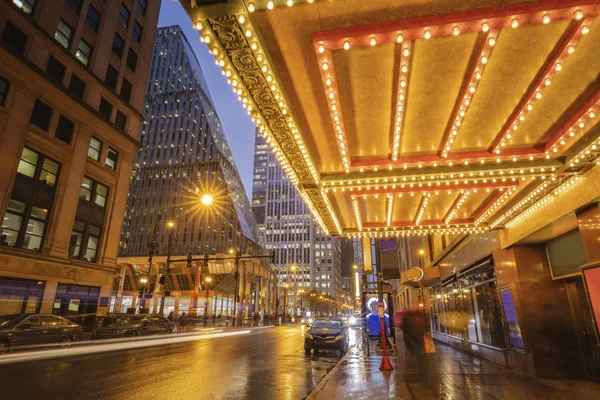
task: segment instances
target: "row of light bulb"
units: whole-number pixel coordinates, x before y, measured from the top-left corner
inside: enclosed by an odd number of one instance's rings
[[[597,156],[600,149],[600,139],[597,139],[576,155],[569,161],[569,165],[572,167],[581,162],[589,161],[593,161]],[[600,163],[600,159],[599,157],[597,163]]]
[[[569,41],[562,52],[558,53],[548,61],[551,67],[545,76],[540,77],[538,82],[532,86],[525,97],[526,100],[522,102],[516,112],[512,114],[512,118],[507,121],[505,130],[499,140],[498,144],[494,146],[493,152],[499,154],[501,150],[510,140],[517,130],[519,126],[525,119],[529,111],[531,111],[536,101],[541,99],[543,91],[550,86],[555,75],[563,69],[563,65],[567,57],[575,51],[575,48],[582,36],[589,32],[589,27],[581,22],[577,22],[574,35],[570,38],[566,37]],[[552,151],[557,152],[557,148],[553,146]]]
[[[479,224],[486,220],[494,214],[507,200],[511,198],[514,193],[516,192],[516,188],[510,188],[503,193],[502,193],[500,197],[492,204],[475,220],[475,224]],[[499,189],[501,192],[505,189],[501,188]]]
[[[415,221],[416,226],[420,225],[420,222],[428,205],[430,201],[430,196],[432,196],[428,193],[424,193]]]
[[[333,68],[333,59],[330,51],[326,49],[323,44],[319,44],[316,48],[318,58],[322,59],[321,66],[321,74],[324,84],[325,91],[329,104],[329,112],[338,146],[338,148],[344,169],[346,173],[350,172],[350,159],[349,148],[344,126],[343,117],[339,99],[339,92]]]
[[[325,187],[329,186],[333,188],[358,188],[374,184],[381,185],[394,185],[400,183],[402,188],[406,187],[403,183],[411,183],[411,187],[413,187],[412,183],[420,183],[422,188],[423,182],[429,186],[435,185],[440,186],[439,183],[448,182],[472,178],[468,181],[477,184],[481,182],[487,183],[489,178],[493,179],[519,175],[524,176],[535,175],[533,176],[551,175],[556,171],[556,167],[552,166],[548,167],[545,167],[489,170],[485,171],[481,170],[474,170],[461,172],[457,171],[453,173],[434,175],[408,175],[402,176],[369,178],[353,180],[343,180],[323,181],[322,184]]]
[[[222,72],[227,78],[227,82],[232,86],[232,90],[238,95],[238,99],[242,102],[242,106],[247,109],[252,118],[265,138],[272,138],[271,147],[285,171],[296,188],[299,181],[295,172],[287,160],[283,151],[276,142],[272,132],[265,124],[253,103],[252,97],[248,94],[243,87],[242,81],[236,73],[234,68],[229,68],[224,52],[216,40],[212,47],[213,36],[209,29],[204,29],[202,21],[196,21],[193,27],[201,33],[200,38],[209,47],[209,51],[215,58],[217,64],[223,68]],[[242,13],[237,19],[244,34],[250,43],[250,47],[255,53],[257,64],[261,66],[261,70],[270,89],[286,121],[288,128],[293,136],[307,166],[315,182],[319,184],[319,175],[311,160],[307,149],[289,112],[281,94],[278,90],[278,86],[264,55],[258,49],[258,41],[250,41],[254,35],[250,22]]]
[[[330,216],[334,223],[338,232],[338,234],[342,234],[342,229],[337,218],[335,213],[334,212],[329,199],[327,195],[325,190],[321,189],[320,192],[321,198],[323,202],[324,202],[326,206],[328,211],[328,215]]]
[[[358,227],[358,229],[362,231],[362,220],[360,212],[360,210],[357,198],[353,197],[352,198],[352,204],[356,223]]]
[[[490,225],[492,229],[500,225],[512,217],[520,212],[534,202],[551,188],[555,186],[564,180],[564,178],[560,178],[552,177],[551,182],[542,182],[538,185],[536,189],[534,190],[507,211]]]
[[[506,224],[506,227],[509,228],[533,213],[537,211],[545,205],[551,202],[558,196],[564,193],[564,191],[568,189],[574,185],[580,178],[579,176],[575,176],[575,177],[568,179],[565,183],[561,185],[551,193],[548,194],[511,220]]]
[[[315,220],[319,225],[321,229],[326,236],[330,236],[330,232],[324,221],[321,216],[316,209],[312,201],[308,195],[305,191],[299,191],[304,203],[307,205]]]
[[[485,42],[477,59],[475,67],[473,70],[469,79],[469,84],[464,87],[464,90],[460,97],[460,106],[456,112],[452,117],[453,123],[449,133],[442,152],[442,157],[446,158],[454,142],[476,90],[479,81],[480,81],[484,68],[488,61],[494,46],[495,46],[498,33],[496,30],[488,30],[485,40]]]
[[[256,5],[254,1],[247,1],[246,6],[248,11],[252,13],[252,12],[256,11]],[[275,7],[275,3],[273,0],[269,0],[267,3],[267,9],[272,11]],[[286,0],[286,6],[291,7],[295,4],[294,0]],[[310,3],[314,3],[316,1],[314,0],[306,0],[306,2]],[[298,3],[300,2],[302,1],[298,1]]]
[[[467,190],[462,192],[459,196],[458,200],[453,206],[450,212],[444,220],[444,223],[447,224],[454,219],[454,217],[459,209],[460,209],[470,194],[470,191]]]
[[[585,128],[587,123],[592,123],[596,116],[596,108],[600,108],[600,100],[591,107],[567,129],[564,129],[563,135],[557,139],[554,143],[548,143],[547,148],[549,149],[551,148],[554,153],[558,152],[559,147],[564,146],[569,138],[573,138],[576,134],[579,129],[580,133]]]
[[[387,198],[387,208],[386,223],[387,227],[390,227],[392,220],[392,213],[394,205],[394,201],[395,197],[394,195],[388,195]]]
[[[345,234],[349,238],[355,238],[374,237],[378,238],[385,237],[389,237],[422,236],[432,234],[472,234],[483,233],[489,229],[485,227],[465,226],[466,227],[453,228],[443,227],[445,228],[407,229],[405,228],[399,229],[395,227],[381,231],[371,232],[373,231],[349,232]]]
[[[411,43],[407,42],[403,47],[400,65],[401,63],[400,69],[398,87],[398,91],[394,129],[392,153],[392,157],[393,161],[397,161],[399,152],[401,133],[402,123],[405,112],[407,95],[406,96],[409,73]]]

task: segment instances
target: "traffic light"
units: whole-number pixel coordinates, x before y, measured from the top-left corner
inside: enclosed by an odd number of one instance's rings
[[[273,248],[273,250],[271,250],[270,255],[270,264],[275,264],[275,258],[276,252]]]
[[[190,251],[187,255],[187,264],[188,268],[191,268],[192,260],[192,255]]]

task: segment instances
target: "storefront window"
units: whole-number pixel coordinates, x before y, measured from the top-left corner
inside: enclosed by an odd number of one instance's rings
[[[501,298],[508,329],[510,341],[511,346],[517,348],[524,349],[524,343],[522,337],[515,307],[511,291],[510,288],[506,290],[502,290],[500,294]]]

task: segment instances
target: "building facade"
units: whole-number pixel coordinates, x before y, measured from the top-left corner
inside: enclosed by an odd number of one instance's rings
[[[340,239],[326,236],[313,220],[309,211],[298,192],[288,178],[259,131],[257,129],[255,144],[252,209],[256,218],[266,250],[275,250],[275,262],[273,266],[277,272],[279,288],[288,285],[289,299],[286,303],[289,311],[296,315],[300,314],[300,296],[297,289],[311,290],[334,298],[339,308],[343,303],[343,297],[341,268],[342,260]]]
[[[176,260],[191,254],[196,258],[221,254],[261,255],[263,250],[259,242],[256,222],[220,122],[211,100],[201,68],[187,39],[179,25],[158,28],[145,100],[144,116],[145,120],[139,132],[142,148],[136,155],[123,229],[120,264],[124,267],[122,290],[116,290],[112,300],[123,310],[137,306],[135,296],[141,287],[138,277],[149,274],[149,288],[157,294],[167,292],[165,312],[177,310],[189,312],[191,294],[200,281],[199,274],[207,275],[209,269],[182,268],[175,262],[167,271],[164,256],[169,254]],[[256,292],[269,287],[270,278],[266,272],[252,281]],[[152,267],[147,263],[154,234],[158,245]],[[231,265],[228,271],[218,270],[223,280],[227,274],[233,274],[236,265]],[[234,295],[232,286],[225,298],[223,305],[233,301]],[[166,278],[160,288],[156,283],[160,274]],[[233,307],[225,306],[222,314],[231,314]],[[203,202],[204,195],[212,199],[209,205]],[[148,308],[158,312],[153,303]],[[218,280],[214,272],[210,279]]]
[[[3,216],[0,252],[0,314],[27,312],[46,312],[71,317],[106,313],[110,291],[115,280],[120,232],[135,151],[139,148],[137,133],[143,118],[141,114],[161,1],[131,0],[69,0],[65,1],[7,0],[0,2],[0,153],[4,165],[0,172],[0,212]]]

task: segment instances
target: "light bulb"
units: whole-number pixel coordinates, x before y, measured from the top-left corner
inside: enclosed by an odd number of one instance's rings
[[[408,57],[410,53],[408,47],[405,47],[403,50],[403,56]]]
[[[403,36],[402,34],[398,34],[396,38],[396,40],[398,43],[402,43],[403,41]]]
[[[574,14],[574,18],[577,20],[581,20],[583,17],[583,13],[579,10],[577,10]]]
[[[582,27],[582,31],[581,29],[583,35],[585,35],[589,33],[589,27],[586,25]]]
[[[453,29],[453,35],[455,36],[459,35],[460,31],[458,27],[459,26],[454,26]]]
[[[293,6],[294,2],[293,4],[293,0],[288,0],[287,3],[287,4],[289,7]]]
[[[345,41],[343,47],[346,51],[347,50],[350,48],[350,43],[347,41]]]
[[[484,22],[481,26],[482,31],[485,32],[489,31],[489,26],[488,24]]]
[[[485,55],[481,57],[481,60],[482,64],[486,64],[488,60],[487,55],[486,57]]]
[[[542,21],[544,24],[548,24],[551,20],[550,16],[547,14],[545,14],[542,19]]]
[[[562,65],[560,63],[556,63],[555,66],[556,71],[558,71],[562,70]]]
[[[255,4],[253,2],[249,2],[247,8],[248,6],[248,11],[250,12],[254,12],[255,10]]]
[[[496,41],[497,40],[493,37],[490,37],[488,40],[488,44],[493,47],[495,45]]]
[[[372,46],[376,45],[376,39],[375,37],[371,37],[370,40],[370,45]]]
[[[567,49],[568,54],[572,54],[575,50],[574,46],[568,46]]]
[[[318,46],[318,51],[319,53],[323,53],[325,50],[324,46],[322,44]]]
[[[513,18],[515,19],[512,19],[511,23],[511,27],[513,28],[517,28],[519,26],[519,22],[517,18]]]
[[[267,4],[267,8],[270,10],[272,10],[274,8],[274,4],[273,0],[269,0]]]
[[[426,30],[424,34],[424,38],[426,39],[430,39],[431,37],[431,32],[428,30]]]
[[[328,64],[327,62],[323,62],[322,67],[323,70],[328,70]]]
[[[252,35],[252,31],[249,29],[247,29],[245,33],[245,34],[247,37],[251,37]]]
[[[201,21],[197,21],[194,26],[196,30],[201,31],[203,27]]]

